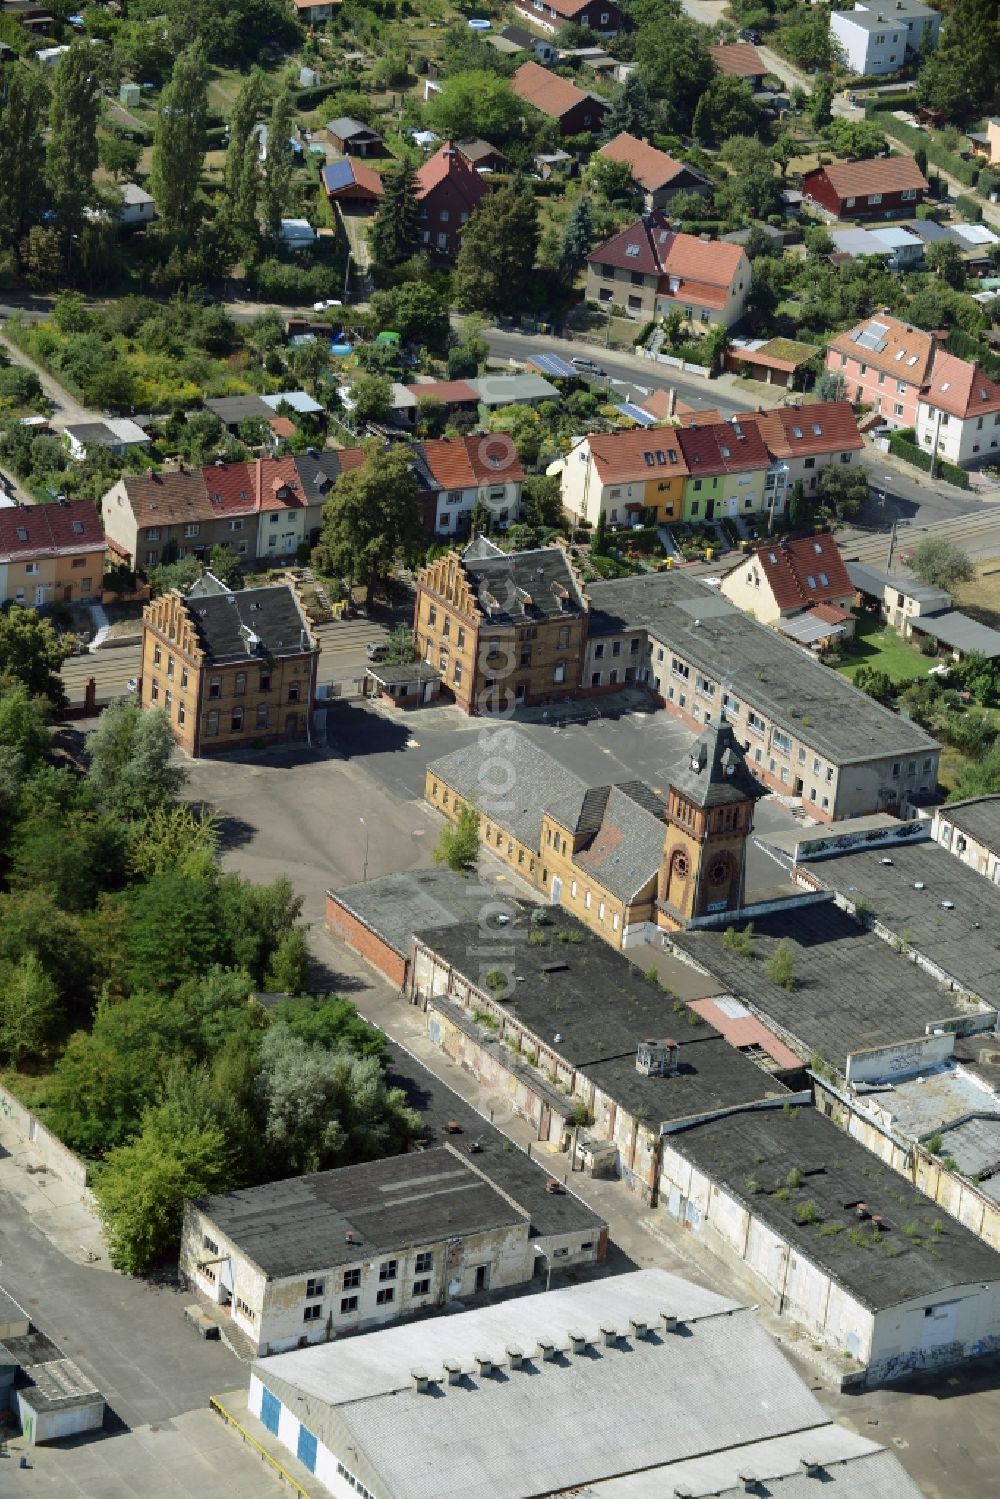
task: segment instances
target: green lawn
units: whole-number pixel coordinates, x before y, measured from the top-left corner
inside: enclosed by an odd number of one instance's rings
[[[894,683],[905,682],[924,675],[933,663],[892,629],[883,625],[873,616],[858,616],[854,641],[844,649],[844,658],[836,669],[852,681],[860,665],[870,665],[886,672]]]

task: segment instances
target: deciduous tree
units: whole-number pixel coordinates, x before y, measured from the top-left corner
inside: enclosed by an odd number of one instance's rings
[[[71,637],[58,633],[50,621],[40,616],[37,611],[14,604],[5,611],[0,611],[0,674],[3,678],[22,683],[31,697],[41,697],[60,707],[65,701],[64,689],[58,674],[71,649]]]
[[[201,220],[202,210],[199,188],[204,156],[207,115],[207,66],[204,54],[196,45],[182,52],[176,61],[169,83],[163,92],[156,123],[149,184],[163,225],[168,231],[192,231]]]
[[[974,572],[973,565],[968,555],[954,542],[946,538],[927,537],[919,543],[913,554],[911,565],[914,572],[922,581],[934,587],[951,591],[957,584],[970,580]]]
[[[288,207],[293,164],[292,137],[294,122],[294,109],[291,92],[284,82],[276,92],[272,106],[268,129],[268,151],[263,167],[261,187],[261,205],[265,227],[272,239],[276,239],[280,230],[280,222]]]
[[[479,836],[480,814],[472,804],[464,803],[455,821],[446,823],[442,828],[433,852],[434,861],[436,865],[460,872],[477,861],[479,850]]]
[[[0,98],[0,247],[7,250],[19,245],[37,219],[43,204],[45,154],[42,135],[42,121],[46,98],[45,86],[38,72],[19,61],[5,66],[5,87]]]
[[[244,252],[251,251],[258,241],[257,209],[260,184],[260,139],[257,128],[264,103],[264,76],[260,69],[254,68],[244,81],[237,94],[228,119],[229,137],[225,165],[225,207],[236,242]]]
[[[531,193],[510,184],[490,195],[470,219],[466,226],[454,273],[453,284],[456,302],[461,309],[507,314],[521,311],[533,303],[534,270],[539,234],[537,206]]]
[[[106,709],[87,741],[89,759],[88,784],[99,802],[124,820],[137,820],[176,800],[186,778],[185,770],[173,760],[174,744],[166,714],[160,709],[143,710],[136,703],[119,700]]]
[[[417,499],[417,482],[406,447],[394,447],[386,451],[372,444],[361,467],[341,477],[324,508],[324,522],[317,553],[323,570],[342,576],[351,584],[358,580],[366,586],[370,602],[377,584],[396,563],[412,561],[421,547],[422,530]]]

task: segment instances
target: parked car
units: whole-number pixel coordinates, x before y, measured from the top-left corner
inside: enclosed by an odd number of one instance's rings
[[[606,377],[606,371],[594,361],[588,358],[579,356],[571,358],[571,364],[582,372],[599,377]]]
[[[383,642],[372,642],[368,644],[366,653],[369,660],[375,663],[384,661],[388,653],[388,646]]]

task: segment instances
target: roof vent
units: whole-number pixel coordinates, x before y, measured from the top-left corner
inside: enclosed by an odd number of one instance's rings
[[[918,891],[923,891],[925,888],[925,883],[922,881],[915,881],[913,888]]]
[[[474,1357],[474,1359],[478,1373],[482,1376],[488,1376],[492,1374],[494,1365],[493,1359],[489,1356],[483,1353],[477,1353]]]
[[[553,1342],[540,1340],[538,1346],[540,1355],[543,1362],[552,1362],[555,1358],[555,1346]]]
[[[510,1347],[506,1351],[510,1369],[516,1371],[520,1370],[523,1366],[524,1358],[523,1350]]]
[[[356,1232],[352,1230],[348,1230],[345,1234],[345,1243],[352,1245],[359,1245],[362,1241],[361,1236]]]
[[[820,1478],[823,1467],[823,1462],[813,1454],[805,1454],[800,1457],[800,1466],[803,1473],[807,1476],[813,1478]]]
[[[584,1333],[577,1331],[571,1331],[569,1334],[570,1345],[573,1353],[579,1355],[585,1353],[589,1347],[589,1340]]]
[[[629,1318],[629,1329],[634,1339],[639,1340],[645,1339],[647,1335],[648,1325],[646,1321],[633,1318]]]
[[[678,1044],[672,1040],[648,1039],[638,1043],[636,1057],[636,1070],[647,1076],[666,1076],[676,1072],[678,1063]]]
[[[618,1346],[620,1335],[617,1328],[605,1325],[600,1328],[603,1345],[610,1348]]]
[[[678,1319],[676,1314],[669,1312],[661,1312],[661,1316],[663,1327],[665,1332],[673,1333],[677,1331],[678,1323]]]
[[[427,1393],[429,1386],[429,1376],[425,1370],[415,1369],[410,1371],[414,1389],[419,1393]]]
[[[883,866],[892,866],[893,862],[892,858],[888,856],[884,856],[880,861]]]
[[[447,1383],[452,1386],[456,1385],[460,1382],[462,1375],[461,1365],[457,1362],[449,1360],[445,1362],[444,1366],[447,1378]]]
[[[754,1494],[758,1492],[759,1481],[757,1475],[748,1471],[740,1471],[738,1474],[738,1481],[743,1492],[749,1494]]]
[[[955,903],[950,900],[942,900],[941,905],[942,909],[949,910],[955,910]]]

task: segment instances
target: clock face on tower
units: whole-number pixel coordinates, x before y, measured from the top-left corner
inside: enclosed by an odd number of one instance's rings
[[[707,874],[708,883],[713,886],[720,886],[726,884],[730,876],[730,861],[727,855],[723,854],[714,857],[708,867]]]

